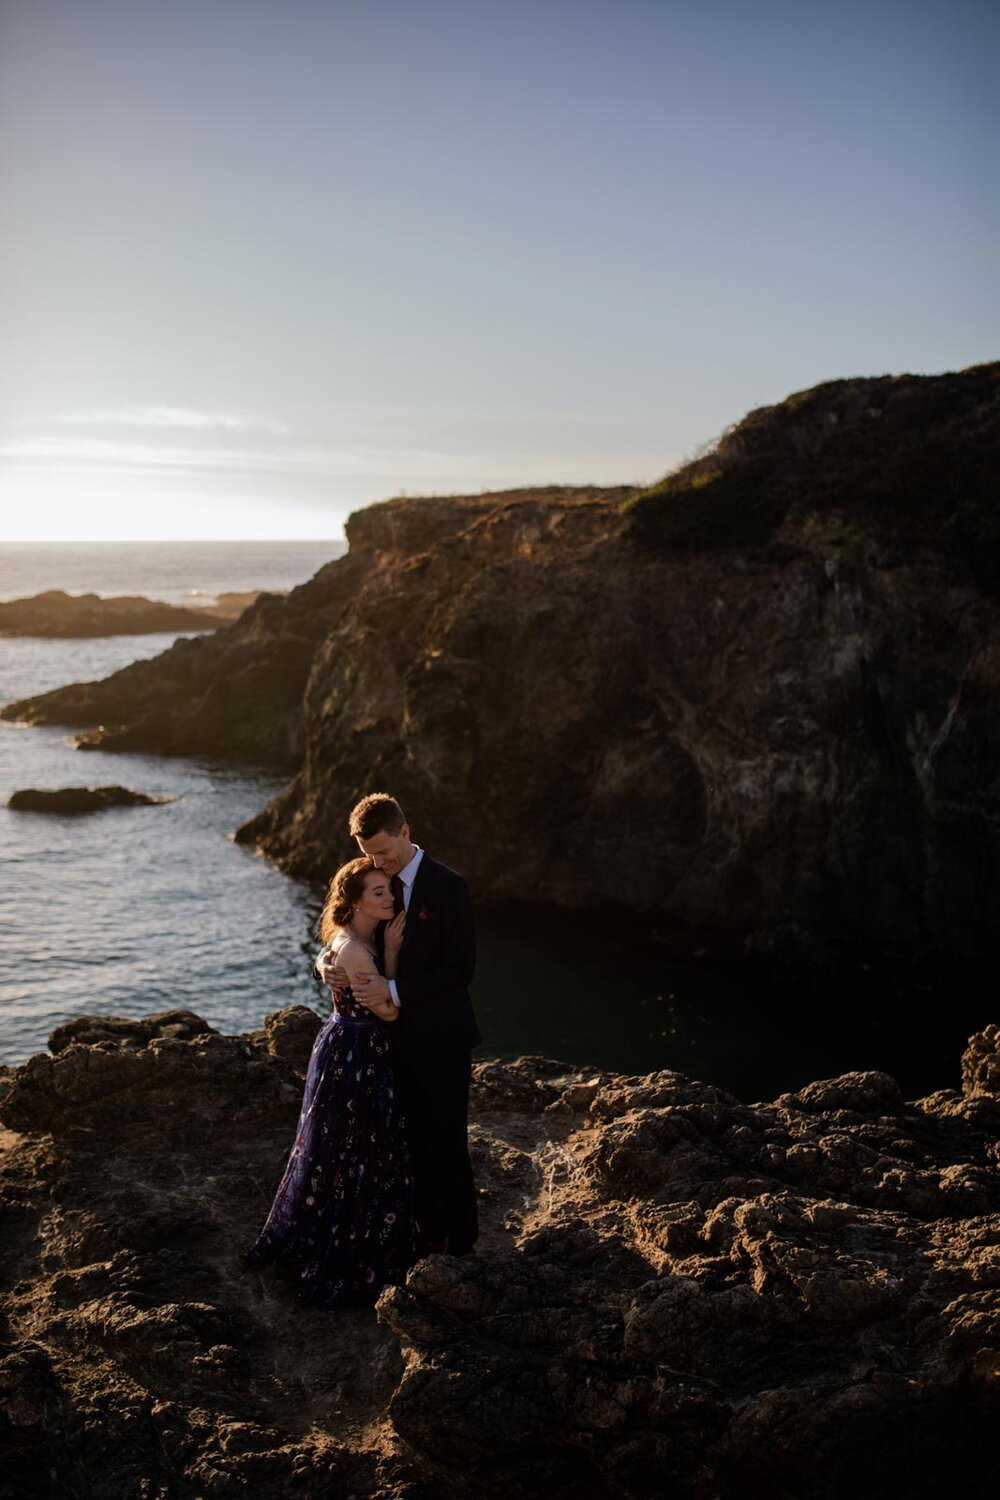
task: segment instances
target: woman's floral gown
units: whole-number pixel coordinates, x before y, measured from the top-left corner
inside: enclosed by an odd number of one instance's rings
[[[245,1269],[270,1263],[297,1281],[299,1302],[328,1309],[347,1304],[372,1303],[386,1284],[401,1284],[416,1258],[412,1180],[391,1061],[389,1026],[354,1001],[350,988],[333,991],[334,1010],[317,1035],[312,1051],[294,1143],[267,1219],[256,1241],[241,1259]]]

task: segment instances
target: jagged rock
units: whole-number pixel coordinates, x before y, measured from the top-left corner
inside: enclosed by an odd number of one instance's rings
[[[990,1095],[1000,1098],[1000,1027],[990,1024],[983,1031],[972,1038],[962,1058],[962,1079],[964,1093],[972,1095]]]
[[[470,1098],[478,1111],[517,1109],[527,1113],[546,1110],[562,1097],[568,1071],[565,1064],[544,1057],[528,1056],[513,1062],[483,1062],[476,1067]],[[591,1069],[573,1070],[574,1081],[589,1074]]]
[[[22,789],[12,794],[7,803],[8,808],[17,811],[42,812],[63,815],[80,815],[117,807],[160,805],[179,800],[171,796],[158,796],[136,791],[117,785],[96,787],[78,787],[54,789]]]
[[[304,1005],[297,1005],[270,1014],[265,1018],[264,1033],[267,1052],[272,1057],[278,1059],[303,1072],[307,1069],[311,1051],[321,1024],[314,1010]]]
[[[181,1008],[152,1014],[140,1019],[82,1015],[52,1030],[48,1038],[48,1049],[55,1056],[74,1043],[90,1045],[109,1043],[116,1047],[130,1048],[145,1047],[151,1039],[164,1037],[183,1040],[200,1035],[217,1034],[204,1020],[189,1010]]]
[[[103,1493],[159,1496],[252,1491],[267,1500],[293,1492],[442,1500],[654,1500],[735,1500],[806,1495],[812,1500],[993,1494],[1000,1479],[993,1435],[1000,1412],[1000,1187],[996,1095],[984,1092],[1000,1034],[993,1025],[968,1042],[962,1088],[907,1102],[885,1073],[848,1073],[754,1106],[674,1070],[629,1078],[538,1059],[475,1063],[471,1131],[483,1228],[477,1256],[425,1258],[370,1311],[316,1317],[277,1279],[240,1274],[237,1257],[257,1231],[285,1162],[317,1015],[293,1006],[244,1036],[221,1036],[191,1011],[166,1011],[137,1021],[83,1016],[54,1031],[47,1053],[6,1072],[0,1182],[5,1225],[0,1383],[0,1434],[13,1456],[0,1478],[0,1496],[91,1495],[99,1473]]]
[[[995,473],[1000,454],[996,395],[1000,364],[934,377],[900,376],[830,382],[748,415],[706,456],[650,490],[551,487],[463,497],[388,500],[350,518],[350,552],[283,600],[264,597],[223,633],[186,642],[97,684],[78,684],[5,708],[8,718],[87,725],[86,746],[251,758],[295,772],[286,790],[238,833],[289,872],[321,884],[349,853],[345,815],[360,794],[382,786],[399,796],[421,841],[468,876],[477,896],[615,914],[644,912],[690,946],[727,946],[801,968],[824,967],[845,950],[996,956],[1000,942],[1000,603]]]

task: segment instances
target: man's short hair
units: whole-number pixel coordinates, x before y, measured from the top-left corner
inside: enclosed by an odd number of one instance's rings
[[[352,837],[371,838],[380,831],[398,835],[407,820],[398,802],[391,795],[384,793],[374,793],[366,796],[352,809],[349,821],[349,832]]]

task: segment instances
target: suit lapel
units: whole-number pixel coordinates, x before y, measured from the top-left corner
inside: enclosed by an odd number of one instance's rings
[[[423,904],[426,890],[432,882],[430,878],[432,862],[425,850],[412,885],[404,930],[403,950],[411,942],[416,926],[418,911]]]

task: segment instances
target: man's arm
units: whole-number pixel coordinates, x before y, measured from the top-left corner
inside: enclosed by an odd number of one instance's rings
[[[312,976],[331,989],[342,989],[350,982],[346,971],[340,964],[328,947],[324,947],[313,966]]]
[[[460,877],[442,889],[441,896],[444,933],[444,956],[441,965],[418,975],[411,975],[394,980],[400,1002],[404,1004],[453,993],[462,993],[472,981],[475,965],[475,932],[471,895],[467,882]],[[355,986],[355,993],[359,999],[368,994],[389,998],[388,982],[380,977],[370,985]]]
[[[340,958],[348,977],[354,997],[383,1020],[394,1022],[398,1019],[398,1008],[389,1001],[362,999],[363,986],[372,980],[380,981],[381,977],[377,972],[366,949],[358,942],[350,941],[341,949]]]

